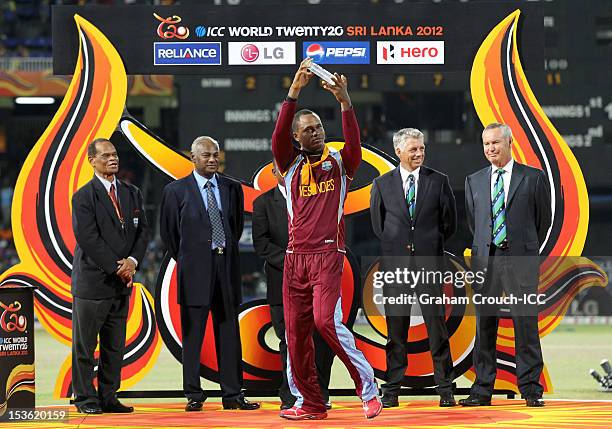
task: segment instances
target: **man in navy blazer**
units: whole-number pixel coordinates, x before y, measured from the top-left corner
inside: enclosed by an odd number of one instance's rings
[[[547,178],[543,171],[514,161],[512,157],[512,131],[506,124],[492,123],[485,128],[482,134],[484,156],[492,164],[465,178],[465,199],[468,226],[473,235],[471,265],[472,270],[487,273],[484,285],[474,291],[493,298],[502,296],[519,297],[536,294],[538,290],[539,272],[539,251],[546,239],[551,222],[551,196]],[[516,370],[519,389],[528,407],[539,407],[544,406],[542,385],[539,381],[543,367],[543,362],[538,327],[537,305],[525,303],[509,306],[514,325]],[[476,378],[469,397],[458,402],[464,406],[477,406],[490,405],[496,376],[496,345],[500,306],[476,305],[476,335],[473,356]]]
[[[206,398],[200,382],[200,357],[208,314],[212,314],[220,382],[224,408],[249,410],[259,408],[259,404],[248,401],[242,393],[242,357],[238,317],[238,307],[241,301],[241,283],[238,244],[243,228],[243,193],[240,183],[217,172],[219,165],[219,144],[212,137],[203,136],[195,139],[191,148],[191,159],[194,165],[194,173],[166,185],[162,195],[160,233],[164,244],[171,257],[177,262],[178,276],[178,302],[180,306],[182,335],[183,388],[187,401],[186,411],[200,411]]]
[[[99,414],[103,412],[120,413],[130,413],[134,409],[119,403],[116,393],[120,386],[122,364],[125,346],[126,324],[134,274],[138,264],[144,259],[148,238],[148,226],[140,190],[135,186],[119,181],[116,177],[119,167],[119,157],[113,144],[107,138],[97,138],[89,144],[87,150],[88,159],[94,170],[95,176],[72,196],[72,224],[76,242],[71,280],[71,291],[73,296],[72,319],[72,383],[75,407],[82,413]],[[99,335],[100,355],[98,366],[98,390],[94,386],[94,356]]]
[[[446,175],[424,165],[425,153],[424,135],[417,129],[405,128],[393,134],[393,146],[401,162],[397,168],[374,180],[371,193],[370,210],[373,229],[380,241],[383,255],[381,266],[383,270],[392,271],[396,268],[408,268],[415,271],[423,269],[432,272],[442,272],[445,267],[444,257],[445,243],[456,231],[456,205],[455,198]],[[383,386],[383,406],[387,408],[399,406],[398,396],[407,366],[407,339],[410,322],[411,304],[385,306],[388,337],[386,347],[386,382]],[[428,335],[428,345],[431,352],[433,364],[433,376],[440,398],[439,404],[442,408],[456,406],[453,394],[453,366],[443,305],[420,305]],[[397,296],[398,292],[420,295],[442,296],[442,284],[426,284],[422,282],[409,290],[394,284],[383,287],[384,296]]]

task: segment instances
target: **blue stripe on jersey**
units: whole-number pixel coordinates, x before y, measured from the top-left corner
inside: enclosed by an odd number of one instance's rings
[[[335,159],[338,164],[340,171],[340,178],[341,186],[339,199],[337,224],[339,224],[342,218],[344,206],[344,202],[346,195],[346,176],[345,171],[343,165],[341,154],[339,151],[333,151],[332,153],[330,149],[330,155]]]
[[[360,395],[361,401],[367,401],[378,395],[378,387],[375,380],[373,370],[360,350],[356,348],[354,336],[342,322],[342,315],[341,298],[340,296],[335,307],[334,318],[336,336],[340,344],[343,348],[353,365],[357,370],[361,379],[362,385],[362,390]]]
[[[287,210],[289,215],[290,219],[293,219],[292,194],[291,184],[297,168],[300,164],[303,159],[303,155],[299,154],[296,158],[284,177],[286,193]]]

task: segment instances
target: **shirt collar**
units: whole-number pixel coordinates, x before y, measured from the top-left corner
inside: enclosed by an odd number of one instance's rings
[[[514,163],[514,161],[512,157],[509,162],[503,167],[501,168],[504,170],[504,174],[507,173],[511,176],[512,171]],[[496,167],[492,165],[491,176],[495,175],[499,168]]]
[[[195,170],[194,169],[193,174],[200,190],[204,189],[209,180],[213,185],[213,188],[218,186],[217,180],[217,176],[215,173],[211,179],[205,178],[207,177],[202,176]]]
[[[406,183],[408,179],[409,175],[413,174],[416,183],[418,183],[419,174],[420,172],[420,167],[417,168],[411,172],[405,169],[400,165],[400,174],[402,179],[402,183]]]
[[[282,195],[285,200],[287,199],[287,196],[285,187],[279,184],[277,186]]]
[[[116,176],[113,176],[113,182],[109,181],[101,176],[96,172],[95,171],[95,176],[101,181],[105,188],[107,193],[111,192],[110,191],[111,185],[114,184],[115,190],[116,193],[117,191],[117,181]]]

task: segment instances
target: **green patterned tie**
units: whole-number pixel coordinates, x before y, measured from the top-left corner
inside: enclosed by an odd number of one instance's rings
[[[497,175],[497,178],[494,185],[491,198],[492,202],[492,217],[493,221],[492,236],[492,241],[496,246],[500,246],[506,239],[507,230],[506,229],[506,215],[504,197],[505,195],[503,177],[504,170],[500,168],[496,171]]]
[[[416,200],[415,196],[416,192],[415,181],[414,177],[411,173],[408,177],[408,189],[406,195],[406,200],[408,205],[410,218],[414,219],[415,208],[416,204]]]

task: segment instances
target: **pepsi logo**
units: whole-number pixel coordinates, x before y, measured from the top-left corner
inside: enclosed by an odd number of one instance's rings
[[[321,61],[325,55],[325,51],[323,47],[319,44],[312,44],[307,47],[306,53],[307,57],[311,57],[312,58],[316,61]]]
[[[252,62],[256,61],[259,56],[259,50],[256,45],[251,44],[247,44],[242,47],[241,52],[241,56],[244,61],[248,62]]]

